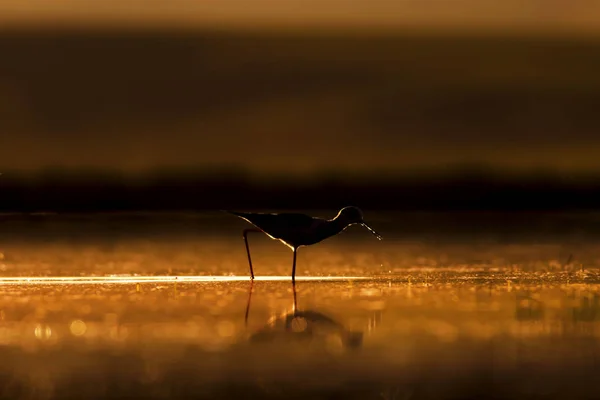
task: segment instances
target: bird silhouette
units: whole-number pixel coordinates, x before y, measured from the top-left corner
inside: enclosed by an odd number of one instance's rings
[[[243,230],[243,236],[246,246],[251,278],[254,279],[254,274],[247,236],[249,232],[262,232],[274,240],[278,240],[293,250],[293,261],[291,279],[295,282],[296,257],[298,248],[318,243],[341,232],[351,225],[358,224],[366,228],[380,240],[383,238],[364,221],[362,211],[356,207],[350,206],[341,209],[335,217],[329,220],[296,213],[250,213],[231,211],[225,211],[243,219],[256,227]]]

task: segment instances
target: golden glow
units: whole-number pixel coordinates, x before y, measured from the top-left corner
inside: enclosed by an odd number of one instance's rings
[[[75,320],[71,322],[70,327],[70,332],[75,336],[82,336],[86,333],[87,329],[87,326],[84,321],[80,320]]]
[[[213,282],[226,282],[249,281],[250,277],[245,276],[146,276],[106,276],[102,277],[4,277],[0,278],[0,285],[47,284],[115,284],[148,283],[158,283],[179,282],[190,283]],[[373,279],[368,277],[329,276],[325,277],[315,276],[305,276],[301,277],[296,277],[296,281],[333,281],[364,280]],[[256,276],[254,280],[261,281],[291,281],[290,276]]]
[[[37,324],[34,330],[34,334],[37,339],[44,340],[50,339],[52,335],[52,331],[50,327],[46,325],[46,326],[41,324]]]

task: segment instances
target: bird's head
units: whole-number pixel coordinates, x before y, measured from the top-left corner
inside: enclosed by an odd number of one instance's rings
[[[346,226],[355,224],[359,224],[368,229],[372,233],[380,240],[382,239],[381,235],[380,235],[374,230],[364,222],[363,215],[362,211],[357,207],[352,206],[348,206],[341,209],[336,218],[340,221]]]
[[[337,217],[338,218],[349,225],[354,224],[358,224],[363,223],[363,213],[358,207],[349,206],[341,209]]]

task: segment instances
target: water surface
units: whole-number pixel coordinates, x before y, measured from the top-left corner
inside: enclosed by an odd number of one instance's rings
[[[0,232],[0,393],[2,398],[354,398],[359,399],[596,398],[600,328],[600,275],[597,271],[599,238],[594,215],[523,215],[516,217],[483,215],[373,214],[369,222],[385,236],[384,242],[375,241],[371,234],[357,227],[318,245],[299,250],[297,284],[288,281],[292,253],[286,247],[259,235],[250,237],[257,279],[252,285],[247,276],[247,262],[241,232],[246,224],[219,214],[164,215],[3,216]]]

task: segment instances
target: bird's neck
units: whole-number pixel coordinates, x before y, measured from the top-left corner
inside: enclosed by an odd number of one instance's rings
[[[339,233],[345,229],[350,225],[345,221],[337,217],[332,219],[327,221],[327,222],[323,228],[323,236],[328,237],[333,236]]]
[[[348,225],[348,224],[338,218],[333,218],[335,219],[327,220],[318,227],[314,239],[315,239],[314,243],[317,243],[321,241],[330,237],[334,236],[344,230]]]

